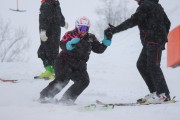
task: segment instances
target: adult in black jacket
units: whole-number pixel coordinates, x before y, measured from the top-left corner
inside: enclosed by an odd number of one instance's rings
[[[167,36],[170,28],[170,24],[171,24],[167,16],[162,7],[158,2],[160,1],[158,0],[134,0],[138,2],[139,6],[134,14],[128,19],[119,25],[115,27],[111,26],[107,29],[106,28],[106,33],[110,34],[114,34],[136,26],[138,26],[140,33],[141,42],[143,46],[141,53],[137,62],[137,67],[142,77],[146,83],[149,89],[150,93],[149,95],[145,96],[145,98],[143,99],[138,100],[138,102],[143,102],[148,100],[148,102],[162,102],[159,98],[166,98],[161,100],[170,100],[170,93],[160,66],[162,50],[164,50],[165,46],[165,44],[167,41]],[[156,96],[156,100],[154,100],[152,96]]]
[[[54,61],[59,52],[59,45],[61,32],[61,28],[59,27],[67,27],[67,22],[66,24],[65,19],[62,13],[61,14],[60,4],[58,0],[42,0],[41,3],[39,18],[39,24],[40,34],[41,44],[38,50],[38,57],[42,59],[46,71],[39,75],[40,78],[51,77],[53,80],[53,71]]]
[[[90,22],[88,18],[87,17],[83,17],[78,19],[77,20],[75,29],[66,33],[63,37],[61,41],[60,46],[62,50],[58,56],[55,62],[55,80],[50,83],[46,88],[41,91],[40,95],[40,99],[42,102],[48,100],[45,98],[52,98],[57,94],[67,85],[70,80],[70,79],[74,81],[74,83],[64,94],[60,101],[61,102],[65,104],[74,104],[74,102],[77,98],[84,90],[89,84],[89,76],[87,72],[87,62],[89,58],[89,56],[91,52],[92,51],[96,53],[103,53],[106,49],[111,43],[111,37],[105,37],[101,44],[94,35],[88,32],[90,26]]]

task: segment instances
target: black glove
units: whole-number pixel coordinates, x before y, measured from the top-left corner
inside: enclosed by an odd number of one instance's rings
[[[110,39],[108,40],[112,39],[114,33],[114,29],[115,27],[113,25],[109,24],[109,29],[108,27],[105,31],[104,29],[104,34],[106,35],[107,39]]]
[[[108,40],[111,40],[113,35],[110,29],[108,27],[105,31],[104,29],[104,33]]]
[[[114,26],[110,24],[109,23],[109,28],[107,29],[110,29],[113,35],[115,32],[115,26]]]

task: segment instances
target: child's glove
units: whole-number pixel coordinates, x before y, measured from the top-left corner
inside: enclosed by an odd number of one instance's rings
[[[76,47],[72,45],[78,44],[77,43],[81,40],[78,38],[73,38],[73,40],[72,38],[70,42],[69,40],[66,44],[66,49],[70,51],[74,49]]]
[[[107,37],[104,33],[104,39],[102,41],[103,44],[108,47],[109,46],[111,45],[111,39],[107,39]]]

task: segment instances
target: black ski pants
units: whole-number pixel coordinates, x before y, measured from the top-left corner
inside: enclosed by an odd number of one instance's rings
[[[89,84],[89,76],[86,69],[86,63],[84,64],[85,66],[80,66],[80,68],[78,69],[74,69],[70,64],[66,63],[66,61],[62,59],[58,58],[55,62],[55,80],[49,83],[49,85],[41,91],[40,95],[41,97],[39,98],[46,98],[44,97],[51,98],[52,98],[62,90],[69,82],[71,80],[74,82],[63,95],[61,99],[63,101],[67,101],[69,100],[74,102],[77,98],[84,90]]]
[[[157,92],[157,94],[165,93],[167,97],[171,97],[169,95],[169,90],[167,85],[162,71],[160,67],[161,58],[162,54],[162,49],[155,44],[146,44],[148,45],[144,46],[140,54],[139,58],[137,62],[137,67],[142,77],[147,85],[150,92],[150,93]]]
[[[49,40],[45,42],[42,42],[41,40],[41,44],[38,50],[38,56],[43,62],[43,64],[45,67],[50,65],[54,66],[54,62],[59,52],[59,45],[58,40]]]

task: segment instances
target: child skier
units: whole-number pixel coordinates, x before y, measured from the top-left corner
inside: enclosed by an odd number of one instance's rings
[[[89,84],[89,76],[87,72],[87,62],[89,58],[89,56],[91,52],[92,51],[96,53],[103,53],[106,49],[111,43],[112,34],[109,35],[105,30],[105,32],[104,38],[101,44],[93,34],[89,33],[90,24],[90,20],[86,17],[82,17],[78,19],[77,19],[75,23],[75,29],[66,33],[62,39],[60,43],[60,46],[62,50],[58,56],[55,62],[55,80],[49,83],[49,85],[40,92],[40,101],[46,101],[50,98],[52,98],[57,94],[69,83],[70,79],[75,83],[64,93],[64,94],[60,100],[60,102],[66,104],[70,105],[74,103],[77,98],[84,90]]]

